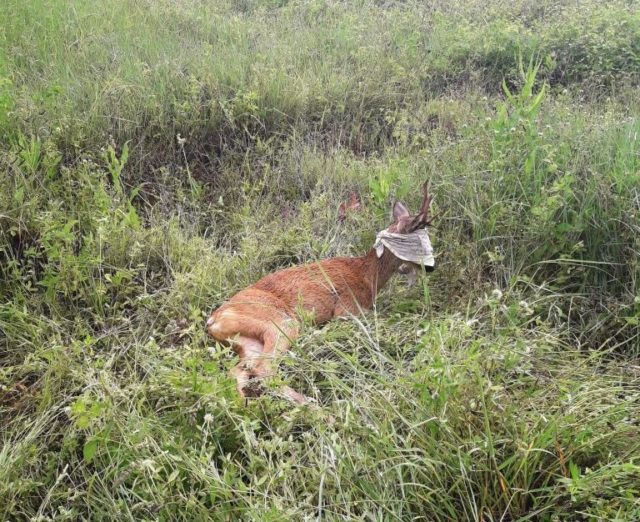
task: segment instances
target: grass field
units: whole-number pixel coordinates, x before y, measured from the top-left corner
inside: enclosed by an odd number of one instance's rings
[[[462,2],[286,0],[75,0],[4,0],[0,34],[0,519],[9,521],[82,520],[426,520],[640,520],[640,10],[635,2],[487,1]],[[237,362],[231,350],[215,344],[203,331],[206,314],[240,289],[279,268],[336,255],[363,255],[388,221],[391,202],[398,197],[416,209],[423,180],[430,179],[436,218],[431,233],[438,269],[409,288],[399,275],[383,290],[373,311],[316,329],[309,323],[279,366],[279,378],[317,401],[319,408],[295,407],[272,393],[244,403],[226,371]],[[337,207],[355,190],[363,207],[340,224]]]

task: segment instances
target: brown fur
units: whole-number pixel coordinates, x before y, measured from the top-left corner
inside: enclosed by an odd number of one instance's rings
[[[207,322],[207,331],[215,340],[231,343],[240,357],[240,363],[230,371],[236,379],[238,392],[243,396],[255,393],[250,385],[251,378],[262,379],[272,374],[271,361],[274,356],[287,350],[298,335],[301,316],[311,316],[316,324],[323,324],[335,317],[359,314],[362,310],[371,308],[377,294],[403,262],[386,249],[381,257],[372,249],[364,256],[351,258],[339,257],[281,270],[266,276],[251,286],[241,291],[212,313]],[[427,224],[428,196],[425,188],[425,197],[419,216],[411,217],[402,203],[394,205],[394,222],[387,230],[397,233],[408,233]],[[305,397],[288,387],[284,387],[284,393],[290,399],[301,404],[306,402]]]

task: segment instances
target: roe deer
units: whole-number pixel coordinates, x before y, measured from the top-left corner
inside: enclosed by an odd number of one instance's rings
[[[361,310],[371,308],[377,293],[402,264],[421,265],[430,272],[434,267],[434,259],[426,228],[430,223],[428,213],[431,199],[426,183],[423,189],[423,200],[419,213],[412,217],[402,202],[396,202],[393,207],[393,223],[378,234],[376,244],[366,255],[359,257],[337,257],[281,270],[266,276],[254,284],[240,291],[211,314],[206,323],[207,332],[218,341],[231,344],[241,360],[231,371],[237,382],[237,389],[241,396],[258,395],[262,392],[251,384],[272,375],[271,362],[275,356],[287,350],[298,335],[301,322],[299,314],[312,317],[315,324],[323,324],[335,317],[356,314]],[[306,403],[306,397],[288,387],[283,387],[284,396],[300,405]]]

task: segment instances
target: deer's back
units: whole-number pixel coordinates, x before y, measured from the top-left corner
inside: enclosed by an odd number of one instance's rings
[[[235,295],[219,311],[227,307],[241,308],[254,314],[260,308],[259,316],[270,307],[276,308],[280,312],[284,312],[290,317],[294,317],[299,309],[312,314],[316,323],[324,323],[336,315],[342,315],[348,313],[357,313],[362,308],[370,308],[373,300],[370,281],[365,277],[365,258],[343,258],[329,258],[323,261],[281,270],[266,276],[254,284]]]

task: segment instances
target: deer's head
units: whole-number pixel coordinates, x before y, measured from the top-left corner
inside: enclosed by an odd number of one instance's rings
[[[428,190],[428,183],[423,184],[423,198],[420,210],[418,214],[412,216],[406,206],[400,201],[395,202],[392,213],[393,222],[386,230],[392,233],[403,234],[408,234],[420,229],[425,229],[432,224],[429,215],[429,209],[432,198]]]
[[[428,190],[428,186],[426,182],[423,187],[423,198],[420,209],[416,215],[412,215],[404,204],[398,201],[394,204],[392,214],[393,223],[378,234],[375,247],[380,257],[385,247],[389,249],[394,255],[408,264],[422,267],[427,271],[433,271],[435,264],[433,252],[426,228],[432,223],[429,214],[429,208],[432,198]]]

